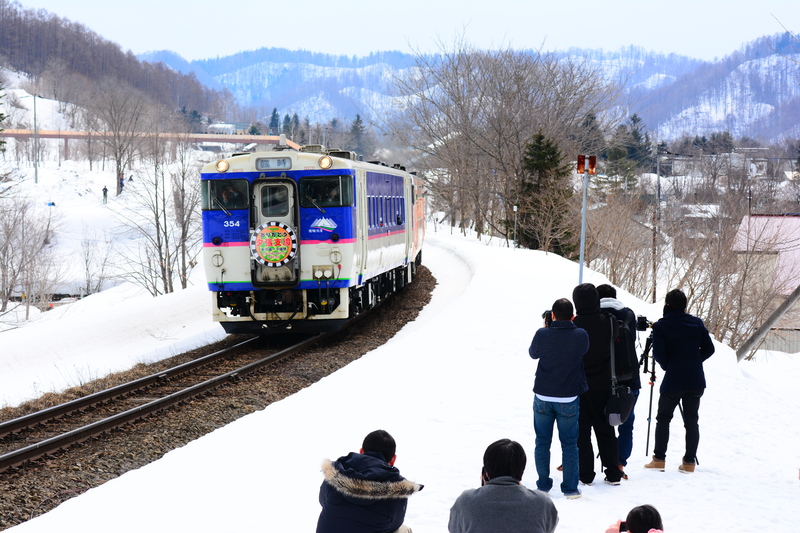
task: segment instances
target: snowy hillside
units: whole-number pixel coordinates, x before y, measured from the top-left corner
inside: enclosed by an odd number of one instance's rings
[[[717,62],[709,63],[673,54],[660,54],[629,46],[616,51],[572,49],[554,55],[575,61],[586,61],[600,69],[608,80],[623,84],[647,128],[656,131],[658,140],[672,140],[686,133],[692,135],[729,130],[735,137],[746,136],[769,141],[800,136],[800,120],[796,111],[800,103],[800,68],[796,62],[800,57],[791,40],[779,35],[752,42]],[[171,53],[150,53],[144,59],[160,59],[176,70],[195,73],[200,79],[213,80],[212,86],[228,88],[242,105],[251,105],[267,109],[277,108],[281,115],[297,113],[301,120],[307,117],[313,122],[325,123],[334,118],[352,119],[357,112],[367,119],[380,122],[391,108],[391,78],[405,75],[414,65],[414,55],[397,52],[385,57],[355,58],[327,56],[300,51],[265,49],[212,60],[188,62]],[[775,40],[774,50],[765,41]]]

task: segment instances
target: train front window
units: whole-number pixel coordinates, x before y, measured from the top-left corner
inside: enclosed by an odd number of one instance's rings
[[[288,189],[286,185],[268,185],[261,188],[261,195],[262,215],[266,217],[278,217],[287,216],[289,209],[289,203],[288,199],[289,195]]]
[[[248,184],[246,180],[226,180],[211,180],[205,181],[205,185],[202,189],[203,197],[203,210],[219,210],[242,209],[248,208]]]
[[[352,183],[352,176],[328,176],[324,177],[312,177],[302,178],[299,183],[300,203],[301,207],[318,207],[316,208],[351,206],[353,205]]]

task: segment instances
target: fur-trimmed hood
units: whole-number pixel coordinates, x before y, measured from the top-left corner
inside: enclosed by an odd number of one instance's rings
[[[403,478],[395,468],[382,461],[378,460],[367,455],[351,454],[335,462],[326,459],[322,465],[322,471],[324,475],[324,481],[343,496],[369,500],[394,499],[406,498],[422,489],[423,486]],[[360,467],[357,471],[351,463],[353,459],[360,463],[369,462],[369,471],[365,472]],[[362,467],[365,465],[356,465]]]

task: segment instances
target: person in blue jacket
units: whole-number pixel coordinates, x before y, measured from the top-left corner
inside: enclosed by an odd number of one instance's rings
[[[580,397],[588,388],[582,357],[589,349],[590,343],[588,333],[573,323],[573,304],[567,299],[558,299],[552,306],[552,321],[548,327],[538,329],[529,348],[529,355],[538,361],[534,384],[534,427],[536,435],[534,456],[538,475],[537,489],[548,493],[554,483],[550,475],[550,450],[553,434],[553,427],[557,424],[562,456],[563,480],[560,487],[567,498],[573,499],[582,496],[578,487],[579,477],[579,453],[578,448]]]
[[[376,430],[366,436],[359,453],[352,452],[334,461],[326,460],[322,467],[324,480],[320,488],[319,499],[322,508],[316,529],[317,533],[411,533],[410,529],[403,524],[408,498],[424,487],[402,477],[397,468],[393,466],[396,459],[396,444],[392,436],[384,430]]]
[[[664,316],[653,325],[653,356],[665,372],[661,385],[656,421],[654,454],[650,463],[646,464],[645,468],[663,471],[665,467],[666,454],[669,438],[669,427],[676,407],[681,403],[686,436],[685,451],[679,470],[685,473],[695,472],[696,454],[699,442],[699,405],[706,386],[703,363],[716,351],[710,336],[702,320],[685,312],[687,305],[687,296],[676,288],[665,296]]]

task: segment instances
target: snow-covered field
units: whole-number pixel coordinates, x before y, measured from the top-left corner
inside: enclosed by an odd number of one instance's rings
[[[449,508],[462,490],[477,487],[483,452],[489,443],[506,436],[523,444],[530,460],[522,483],[535,488],[532,388],[536,364],[526,352],[542,313],[559,297],[570,297],[578,278],[578,265],[551,254],[506,248],[497,242],[486,243],[430,227],[423,258],[439,282],[430,304],[390,342],[305,390],[170,453],[158,461],[78,496],[47,514],[12,529],[21,533],[64,531],[101,532],[182,531],[218,533],[314,531],[319,509],[317,498],[322,460],[358,450],[365,433],[382,427],[398,440],[398,467],[405,476],[426,486],[410,500],[406,520],[416,533],[446,532]],[[675,417],[665,473],[645,471],[649,386],[644,389],[637,407],[633,455],[627,470],[630,479],[617,488],[600,483],[583,488],[583,498],[568,501],[557,490],[550,493],[560,513],[559,532],[600,532],[634,506],[647,502],[660,509],[667,531],[797,532],[800,519],[798,468],[800,464],[800,358],[784,354],[761,354],[758,361],[737,363],[732,349],[717,343],[717,353],[705,364],[708,388],[701,404],[699,466],[695,475],[678,473],[684,431]],[[45,313],[27,325],[0,333],[0,405],[14,405],[48,390],[59,390],[137,363],[159,359],[225,336],[221,328],[210,321],[210,296],[203,286],[199,266],[188,290],[154,299],[128,283]],[[46,161],[40,169],[39,184],[32,184],[32,168],[21,169],[27,180],[18,190],[42,204],[52,200],[63,224],[57,242],[69,262],[87,234],[113,230],[116,212],[132,208],[123,195],[102,206],[100,189],[111,182],[109,171],[88,172],[83,164]],[[659,318],[661,305],[645,303],[620,290],[619,300],[652,320]],[[583,281],[605,283],[605,277],[587,270]]]
[[[426,485],[424,490],[411,498],[406,521],[418,533],[446,531],[449,508],[462,490],[477,486],[483,451],[488,444],[504,436],[522,442],[530,458],[523,483],[535,488],[531,402],[535,364],[526,351],[541,314],[557,297],[570,296],[577,279],[577,266],[555,255],[506,248],[440,232],[428,236],[424,261],[439,281],[429,306],[390,342],[305,390],[170,453],[157,462],[124,475],[61,505],[49,513],[13,529],[20,532],[83,531],[187,531],[200,532],[313,531],[319,510],[320,462],[357,450],[365,433],[378,428],[387,429],[398,440],[398,467],[405,476]],[[706,364],[708,388],[701,407],[701,440],[698,472],[687,476],[676,471],[682,450],[682,428],[674,421],[666,473],[644,471],[649,387],[637,406],[634,452],[628,470],[630,479],[617,488],[600,483],[583,489],[583,498],[568,501],[557,491],[550,493],[560,513],[559,532],[601,531],[635,505],[651,503],[663,514],[666,531],[794,531],[800,522],[798,468],[800,464],[800,397],[793,386],[800,375],[800,360],[777,353],[758,362],[737,363],[733,350],[717,344],[717,352]],[[201,302],[209,300],[199,283],[188,290],[156,299],[118,289],[77,302],[59,318],[1,334],[0,382],[6,402],[29,395],[32,390],[66,386],[72,368],[93,375],[218,337]],[[658,309],[620,292],[620,299],[639,313],[658,319]],[[26,369],[25,358],[47,344],[51,338],[53,360],[39,357]],[[589,270],[583,279],[598,284],[607,280]],[[136,321],[136,327],[117,327],[127,321]]]

